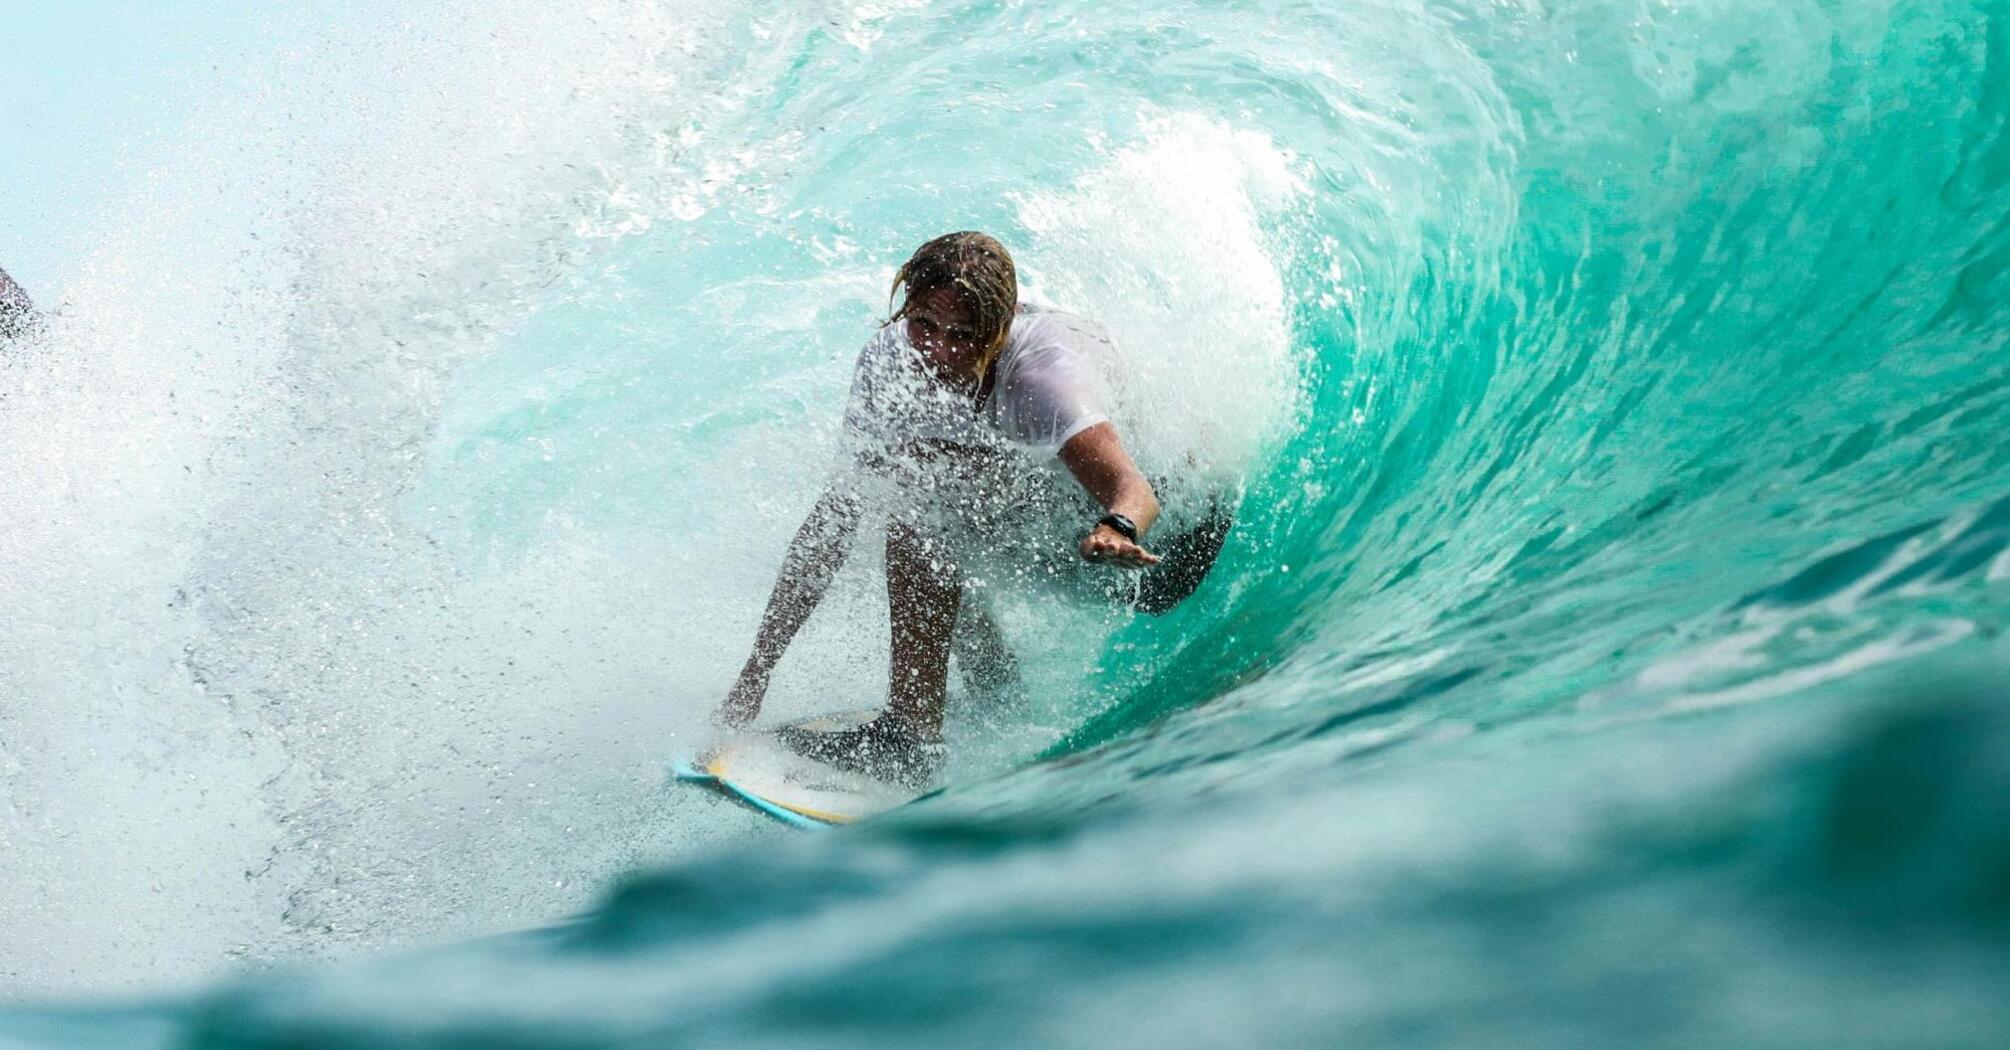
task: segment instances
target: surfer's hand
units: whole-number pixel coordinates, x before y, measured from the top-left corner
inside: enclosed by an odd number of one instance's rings
[[[768,682],[768,676],[766,671],[750,663],[742,671],[738,679],[714,717],[716,723],[729,728],[741,728],[752,722],[758,715]]]
[[[1088,561],[1114,564],[1134,568],[1141,568],[1159,563],[1159,558],[1109,525],[1100,524],[1080,542],[1080,555]]]

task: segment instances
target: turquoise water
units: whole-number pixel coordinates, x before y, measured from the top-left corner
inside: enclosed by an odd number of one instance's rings
[[[1196,4],[1153,10],[1070,3],[831,2],[780,10],[720,3],[422,6],[410,12],[204,9],[128,70],[39,50],[42,91],[94,115],[73,183],[38,175],[0,232],[29,246],[15,273],[54,312],[46,332],[5,356],[4,579],[15,614],[0,630],[0,839],[14,877],[0,895],[0,1043],[36,1046],[1998,1045],[2010,1024],[2010,648],[2010,320],[2010,4],[1982,2]],[[798,837],[661,782],[743,659],[781,551],[830,463],[851,357],[882,311],[892,267],[928,235],[974,226],[1014,247],[1031,294],[1106,322],[1131,364],[1131,441],[1183,508],[1213,487],[1239,493],[1241,521],[1206,588],[1169,617],[1137,619],[1033,589],[992,599],[1026,665],[1027,697],[1003,712],[951,694],[952,786],[881,821]],[[884,599],[863,551],[775,680],[779,713],[869,695],[884,672]],[[56,150],[30,127],[13,164],[31,168]]]

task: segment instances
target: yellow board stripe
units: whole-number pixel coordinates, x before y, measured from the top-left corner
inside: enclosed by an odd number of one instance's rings
[[[763,799],[771,804],[809,818],[835,824],[847,824],[855,821],[858,817],[828,812],[806,806],[788,803],[762,795]],[[726,748],[707,757],[704,769],[707,774],[721,780],[731,779],[726,774],[727,767],[724,759],[727,753]]]
[[[772,804],[810,818],[836,824],[847,824],[857,819],[856,817],[830,813],[805,806],[791,804],[772,799],[768,799]]]

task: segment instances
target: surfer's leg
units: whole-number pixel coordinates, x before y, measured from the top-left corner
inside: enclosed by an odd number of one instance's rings
[[[922,740],[938,739],[942,725],[950,649],[961,598],[961,581],[947,544],[917,524],[897,519],[888,522],[886,554],[887,586],[891,627],[889,710],[895,721]]]
[[[776,733],[783,743],[800,753],[842,768],[919,789],[933,779],[944,755],[940,740],[950,653],[963,583],[950,549],[929,526],[896,516],[887,523],[886,570],[891,630],[891,651],[888,711],[857,728],[828,732],[783,727]]]

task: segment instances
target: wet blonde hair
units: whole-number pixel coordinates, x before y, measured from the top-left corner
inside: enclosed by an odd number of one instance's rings
[[[978,231],[961,231],[937,237],[922,245],[896,273],[889,292],[889,303],[906,288],[903,304],[890,316],[888,324],[904,320],[917,300],[940,289],[952,289],[973,314],[974,326],[984,344],[979,373],[987,371],[1006,345],[1018,301],[1016,270],[1009,252],[995,239]]]

